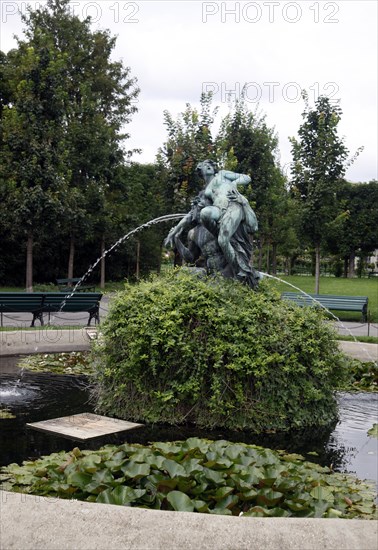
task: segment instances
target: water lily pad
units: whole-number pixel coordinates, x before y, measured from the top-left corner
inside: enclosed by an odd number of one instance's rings
[[[179,511],[192,512],[194,511],[194,505],[191,499],[184,493],[180,491],[171,491],[167,496],[167,500],[171,505],[175,511]]]
[[[109,504],[122,505],[126,506],[133,502],[145,494],[146,490],[137,489],[133,489],[129,487],[121,486],[112,489],[107,489],[100,493],[97,498],[95,502]]]
[[[95,454],[93,454],[84,457],[81,462],[81,469],[86,472],[93,473],[97,470],[99,465],[101,462],[101,457]]]
[[[316,486],[318,487],[314,487],[310,492],[310,495],[314,497],[315,499],[333,502],[334,498],[333,492],[331,488],[323,486]]]
[[[378,439],[378,423],[374,423],[372,428],[368,430],[368,435],[371,437],[377,437]]]
[[[12,412],[7,409],[3,408],[0,408],[0,420],[3,419],[12,419],[16,418],[16,417]]]
[[[119,446],[110,445],[96,451],[75,449],[69,453],[60,452],[32,461],[26,461],[23,465],[13,464],[2,468],[1,487],[19,492],[68,498],[72,496],[86,501],[167,509],[230,515],[249,515],[259,517],[320,517],[373,518],[375,513],[374,492],[370,485],[346,474],[335,474],[329,469],[292,457],[285,452],[222,441],[218,446],[207,440],[202,444],[194,437],[190,442],[177,442],[163,445],[166,453],[152,445],[147,447],[126,444]],[[209,456],[219,462],[223,459],[232,463],[230,468],[208,468]],[[242,457],[253,458],[253,463],[248,467],[239,463]],[[284,456],[295,459],[285,461]],[[179,451],[172,454],[172,448]]]
[[[180,476],[186,477],[187,475],[185,468],[180,464],[170,459],[165,459],[162,465],[162,468],[168,472],[171,478],[174,478]]]
[[[120,468],[126,477],[136,479],[146,476],[150,473],[150,468],[149,464],[143,463],[137,463],[133,461],[129,460]]]
[[[261,489],[258,493],[256,499],[258,504],[270,506],[274,506],[280,502],[283,498],[284,497],[283,493],[269,489]]]

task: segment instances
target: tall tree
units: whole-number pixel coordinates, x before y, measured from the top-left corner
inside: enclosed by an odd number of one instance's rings
[[[222,121],[216,140],[218,156],[226,167],[237,172],[250,174],[252,182],[243,192],[255,209],[259,224],[259,269],[262,269],[262,260],[264,247],[268,257],[267,271],[270,271],[269,251],[271,246],[273,255],[272,259],[273,271],[275,271],[277,245],[279,241],[277,237],[277,232],[282,231],[287,224],[284,220],[286,213],[285,204],[288,200],[285,179],[279,166],[277,158],[278,146],[278,138],[273,129],[268,127],[265,116],[260,113],[249,111],[243,92],[240,97],[232,106],[232,110]]]
[[[106,193],[103,213],[99,218],[102,224],[103,246],[104,250],[120,239],[124,235],[141,225],[161,215],[166,213],[162,186],[158,176],[157,166],[153,164],[142,164],[133,162],[118,168],[117,176],[111,189]],[[168,228],[155,227],[138,233],[123,245],[122,263],[123,277],[137,273],[144,273],[152,268],[159,268],[161,253],[161,243]],[[108,264],[113,265],[116,263],[111,256]],[[102,274],[105,270],[105,261],[102,261]],[[101,279],[104,280],[104,274]]]
[[[337,254],[343,258],[345,267],[344,271],[347,276],[351,278],[355,276],[355,260],[358,255],[361,261],[378,247],[378,183],[375,179],[367,183],[355,183],[345,182],[340,192],[339,197],[343,207],[343,212],[331,227],[328,245],[333,253]]]
[[[25,43],[20,43],[18,49],[10,51],[5,73],[10,91],[7,104],[4,104],[1,121],[1,177],[8,187],[7,206],[15,223],[21,226],[26,237],[26,290],[32,292],[33,251],[34,241],[43,228],[49,228],[62,212],[60,194],[65,184],[67,175],[67,152],[64,140],[64,130],[62,124],[62,114],[64,109],[65,81],[61,66],[62,59],[51,47],[51,41],[46,36],[40,51],[36,52],[34,48]],[[46,78],[53,84],[46,86]]]
[[[293,163],[291,184],[295,195],[301,208],[302,233],[312,245],[315,251],[315,293],[319,293],[321,247],[326,239],[328,228],[339,214],[338,193],[347,167],[346,162],[348,151],[337,131],[342,112],[338,105],[333,105],[328,97],[320,96],[315,103],[314,109],[309,106],[307,95],[304,91],[305,110],[302,114],[304,121],[298,130],[299,140],[290,137],[292,148]]]
[[[217,112],[216,108],[212,110],[212,95],[203,93],[200,99],[200,112],[187,103],[185,111],[179,114],[176,121],[168,111],[164,111],[164,121],[168,134],[167,140],[158,152],[157,163],[162,173],[162,177],[166,182],[166,201],[171,211],[186,211],[189,207],[190,201],[200,190],[203,186],[203,182],[195,171],[196,165],[201,161],[207,158],[216,161],[216,152],[211,131],[213,122]]]
[[[17,173],[12,168],[19,163],[20,153],[30,161],[30,144],[33,139],[41,147],[45,144],[43,156],[39,151],[36,164],[44,164],[39,176],[43,180],[43,199],[39,202],[41,223],[46,220],[44,200],[54,187],[46,178],[46,159],[50,158],[50,170],[59,204],[60,234],[65,235],[70,242],[69,251],[68,274],[72,276],[75,241],[94,222],[99,211],[98,203],[102,201],[114,178],[114,172],[125,156],[121,141],[129,136],[121,131],[136,109],[134,101],[139,91],[130,75],[130,69],[110,59],[116,40],[106,31],[92,31],[90,17],[82,21],[70,11],[69,0],[48,0],[45,6],[29,12],[23,17],[26,28],[24,41],[18,39],[18,48],[8,55],[7,75],[11,85],[12,94],[4,110],[4,140],[8,173]],[[28,170],[30,187],[34,188],[37,184],[36,176]],[[35,213],[30,217],[23,218],[35,228],[38,224]],[[20,176],[14,176],[15,190],[24,187]],[[25,129],[25,119],[27,122],[28,136]],[[94,192],[99,196],[94,201]]]

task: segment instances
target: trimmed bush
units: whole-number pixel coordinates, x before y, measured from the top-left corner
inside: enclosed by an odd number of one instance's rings
[[[337,419],[337,408],[333,390],[345,379],[346,360],[339,351],[333,332],[321,313],[311,308],[301,308],[285,301],[263,280],[257,293],[233,280],[198,278],[183,269],[135,286],[128,285],[114,300],[108,316],[102,327],[103,336],[95,345],[93,352],[94,381],[98,412],[132,420],[173,424],[190,423],[209,428],[247,429],[257,432],[326,425]]]

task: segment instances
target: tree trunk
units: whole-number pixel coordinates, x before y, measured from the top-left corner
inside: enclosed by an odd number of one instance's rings
[[[26,292],[33,292],[33,232],[29,231],[27,236],[26,259]]]
[[[258,271],[262,272],[262,268],[263,250],[263,239],[261,239],[258,244],[259,251],[258,262]]]
[[[140,268],[140,241],[141,240],[137,239],[137,243],[136,258],[136,279],[139,280]]]
[[[320,244],[316,244],[315,247],[315,293],[317,294],[319,293],[320,283]]]
[[[267,247],[266,258],[266,270],[267,274],[270,274],[270,246],[268,243]]]
[[[100,272],[100,288],[103,289],[105,288],[105,250],[106,252],[105,245],[105,238],[103,235],[101,242],[101,251]]]
[[[355,250],[351,251],[349,256],[348,271],[348,278],[354,278],[355,276]]]
[[[272,274],[276,276],[277,274],[277,244],[274,243],[272,246]]]
[[[74,263],[75,247],[75,240],[73,235],[71,235],[70,244],[69,254],[68,265],[68,272],[67,277],[69,278],[73,278]]]
[[[347,278],[348,276],[348,257],[346,256],[344,257],[343,266],[343,278]]]
[[[160,275],[161,273],[161,266],[162,260],[163,246],[161,243],[160,249],[159,260],[158,258],[157,274]]]

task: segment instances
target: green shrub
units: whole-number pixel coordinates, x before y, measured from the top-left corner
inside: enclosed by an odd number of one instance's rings
[[[209,428],[218,427],[252,430],[256,432],[325,425],[335,420],[337,413],[334,391],[345,377],[345,360],[338,350],[332,329],[323,322],[322,314],[311,308],[301,308],[280,299],[279,294],[264,283],[256,293],[236,282],[223,279],[200,279],[182,270],[135,286],[128,285],[124,292],[118,294],[102,327],[103,337],[95,345],[93,356],[95,388],[94,392],[99,412],[133,420],[178,424],[186,422]]]

